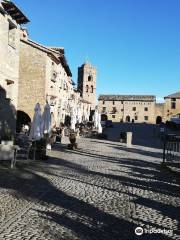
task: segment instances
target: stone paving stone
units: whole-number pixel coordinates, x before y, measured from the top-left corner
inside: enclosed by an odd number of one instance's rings
[[[175,178],[167,173],[161,170],[160,165],[162,153],[157,149],[136,146],[129,149],[119,143],[93,139],[78,139],[79,147],[76,151],[71,151],[67,149],[68,140],[64,137],[62,145],[56,145],[54,149],[49,152],[49,160],[43,161],[32,162],[28,164],[24,163],[17,163],[17,168],[11,171],[5,167],[0,167],[0,240],[11,240],[15,239],[26,240],[72,240],[118,240],[151,239],[156,240],[163,239],[180,239],[180,233],[179,224],[180,216],[179,212],[180,202],[180,188],[179,184]],[[134,232],[137,225],[147,229],[160,229],[173,230],[173,234],[144,234],[138,238]]]

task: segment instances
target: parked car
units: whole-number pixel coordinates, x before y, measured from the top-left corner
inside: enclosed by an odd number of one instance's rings
[[[176,125],[180,125],[180,118],[176,117],[172,117],[170,121],[176,124]]]
[[[167,127],[172,129],[179,130],[180,130],[180,118],[178,118],[174,117],[169,120],[171,121],[167,121],[166,124]]]
[[[105,126],[108,127],[113,127],[113,125],[112,120],[107,120]]]

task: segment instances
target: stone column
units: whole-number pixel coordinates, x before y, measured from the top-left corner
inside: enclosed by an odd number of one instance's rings
[[[132,145],[132,132],[127,132],[127,142],[126,140],[127,147],[131,147]]]

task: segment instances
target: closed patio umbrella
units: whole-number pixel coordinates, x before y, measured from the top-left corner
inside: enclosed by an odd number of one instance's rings
[[[48,103],[47,102],[44,108],[44,111],[42,117],[42,128],[43,134],[51,134],[52,127],[51,126],[51,118],[50,107]]]
[[[101,119],[101,114],[98,114],[98,133],[101,134],[102,132]]]
[[[50,106],[47,102],[44,108],[44,111],[42,117],[42,131],[44,135],[46,138],[46,142],[47,146],[45,147],[50,150],[51,149],[51,145],[49,143],[47,144],[47,141],[50,135],[51,135],[52,127],[51,115],[50,110]]]
[[[41,139],[43,136],[42,127],[42,123],[41,110],[40,105],[41,104],[37,103],[34,110],[35,111],[34,114],[33,120],[31,126],[30,134],[29,137],[33,142],[34,140],[34,161],[35,159],[35,155],[36,145],[36,141]]]
[[[71,117],[71,128],[74,132],[75,130],[75,126],[77,122],[76,119],[76,112],[74,108],[72,108]]]
[[[94,125],[96,129],[98,129],[99,119],[99,115],[98,110],[96,107],[93,118],[94,122]]]

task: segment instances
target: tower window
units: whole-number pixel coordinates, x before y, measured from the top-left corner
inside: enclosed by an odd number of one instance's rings
[[[89,75],[88,77],[88,81],[92,81],[93,79],[92,75]]]
[[[89,90],[89,86],[87,84],[86,86],[86,92],[90,91]]]
[[[93,93],[93,89],[94,90],[92,85],[91,88],[91,93]]]
[[[171,100],[171,109],[176,109],[176,100],[177,99],[173,98]]]

